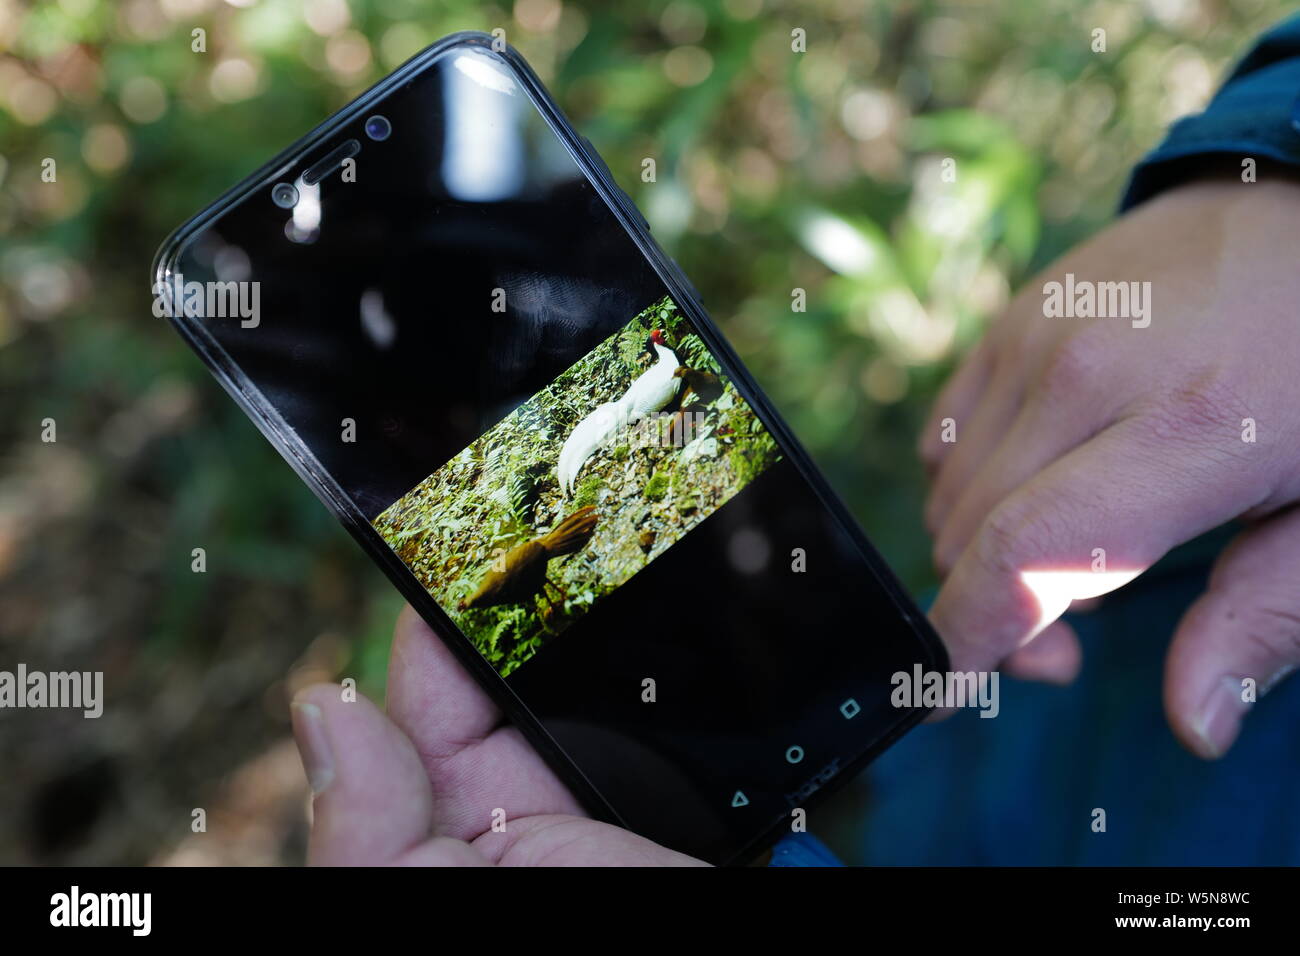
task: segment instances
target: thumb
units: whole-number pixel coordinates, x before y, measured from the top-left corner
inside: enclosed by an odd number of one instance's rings
[[[1222,756],[1235,742],[1243,718],[1255,700],[1300,664],[1300,590],[1294,585],[1300,572],[1300,510],[1292,510],[1267,520],[1237,536],[1216,562],[1206,591],[1186,613],[1174,637],[1166,662],[1164,699],[1167,716],[1176,735],[1194,753],[1209,760]]]
[[[295,697],[292,707],[294,733],[314,795],[313,818],[308,857],[315,865],[381,865],[391,862],[429,837],[432,820],[432,798],[429,780],[410,740],[364,695],[345,701],[340,686],[321,684],[303,690]]]

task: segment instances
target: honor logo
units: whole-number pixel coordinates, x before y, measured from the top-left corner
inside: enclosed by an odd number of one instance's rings
[[[784,795],[786,800],[791,807],[799,807],[814,793],[836,776],[840,770],[839,757],[832,760],[811,778],[794,791]]]

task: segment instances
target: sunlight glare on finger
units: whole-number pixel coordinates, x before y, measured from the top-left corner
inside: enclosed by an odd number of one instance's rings
[[[1038,622],[1021,643],[1023,647],[1048,626],[1064,614],[1073,601],[1094,598],[1118,589],[1131,581],[1141,573],[1142,569],[1101,571],[1085,570],[1038,570],[1021,572],[1021,580],[1034,595],[1040,611]]]

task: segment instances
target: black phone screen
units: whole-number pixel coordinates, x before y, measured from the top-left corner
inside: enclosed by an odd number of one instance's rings
[[[914,717],[890,706],[890,676],[932,660],[857,533],[828,508],[793,452],[775,436],[761,402],[708,343],[692,305],[679,302],[547,119],[509,61],[473,46],[451,48],[352,121],[330,132],[195,232],[174,262],[174,305],[190,311],[403,565],[628,827],[714,862],[729,860],[796,814],[818,790]]]

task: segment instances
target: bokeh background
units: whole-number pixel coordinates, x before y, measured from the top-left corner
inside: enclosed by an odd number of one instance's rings
[[[684,265],[710,310],[909,588],[932,586],[913,439],[939,382],[1025,277],[1111,218],[1129,167],[1173,119],[1201,108],[1236,55],[1290,6],[1273,0],[878,2],[874,0],[519,0],[513,4],[439,0],[0,0],[0,669],[103,670],[107,703],[99,721],[64,711],[0,711],[0,863],[298,863],[303,857],[308,794],[288,731],[287,699],[304,682],[350,676],[381,698],[395,594],[149,305],[152,252],[173,227],[425,45],[453,30],[503,28],[646,213],[660,242]],[[821,812],[829,831],[862,800],[852,788]],[[657,182],[641,182],[642,158],[656,158]],[[207,833],[191,832],[193,809],[206,810]],[[206,573],[190,570],[195,547],[206,549]],[[806,290],[807,312],[791,311],[793,289]],[[806,31],[806,53],[791,52],[793,29]],[[206,31],[206,53],[191,51],[193,29]],[[41,182],[44,159],[56,160],[57,181]],[[1094,29],[1106,30],[1106,53],[1091,50]],[[55,420],[57,442],[40,440],[45,419]],[[956,160],[956,182],[938,175],[946,158]]]

